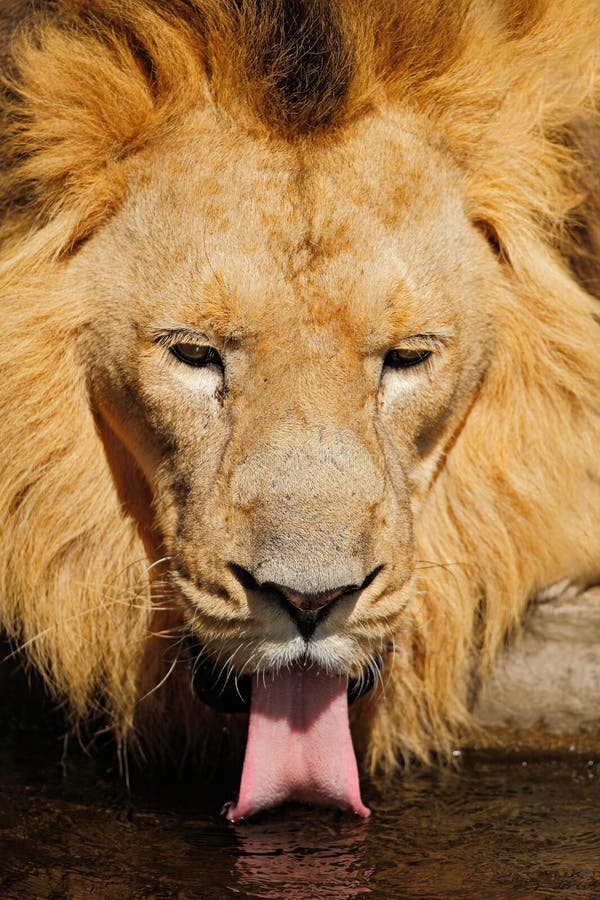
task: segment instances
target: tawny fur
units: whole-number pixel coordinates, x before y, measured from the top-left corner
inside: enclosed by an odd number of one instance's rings
[[[129,734],[137,718],[151,723],[148,741],[173,729],[190,746],[210,727],[179,671],[149,697],[139,698],[168,674],[180,619],[171,592],[145,541],[143,516],[123,505],[91,408],[79,340],[88,326],[88,310],[61,289],[65,261],[120,208],[140,152],[175,141],[185,117],[206,97],[252,133],[276,135],[278,140],[326,143],[372,109],[385,105],[414,112],[437,133],[440,149],[461,170],[470,218],[484,229],[503,258],[506,289],[490,311],[503,337],[460,431],[444,452],[415,521],[418,591],[411,609],[411,633],[401,635],[386,670],[385,689],[355,712],[354,733],[368,767],[391,769],[400,759],[447,751],[468,729],[470,687],[489,667],[536,592],[562,577],[596,577],[600,559],[600,416],[598,177],[599,10],[593,2],[393,2],[314,4],[314,17],[328,18],[330,68],[302,82],[302,61],[264,48],[276,46],[285,3],[268,4],[273,15],[256,16],[254,3],[64,1],[27,17],[15,28],[2,101],[6,135],[2,151],[3,258],[0,427],[1,625],[60,697],[66,697],[79,717],[100,706],[108,711],[120,734]]]

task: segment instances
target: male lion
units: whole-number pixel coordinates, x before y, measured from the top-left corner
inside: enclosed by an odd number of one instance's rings
[[[290,798],[340,805],[365,816],[348,724],[348,695],[357,750],[368,769],[391,769],[402,758],[444,755],[468,729],[474,692],[533,596],[559,583],[590,584],[598,574],[600,557],[599,179],[597,174],[600,16],[593,0],[271,0],[42,0],[5,5],[3,190],[1,569],[2,627],[79,718],[99,709],[110,715],[118,735],[183,754],[206,739],[224,714],[249,708],[249,735],[239,801],[228,812],[233,820]]]

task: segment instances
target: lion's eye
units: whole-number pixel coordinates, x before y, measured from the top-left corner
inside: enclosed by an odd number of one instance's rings
[[[207,345],[202,345],[190,343],[178,343],[170,346],[170,352],[180,361],[190,366],[199,367],[205,367],[211,365],[215,365],[222,369],[223,365],[219,354],[214,348]]]
[[[417,349],[406,348],[390,350],[387,354],[384,361],[384,367],[388,367],[394,369],[402,369],[416,366],[424,362],[432,355],[432,351],[424,349]]]

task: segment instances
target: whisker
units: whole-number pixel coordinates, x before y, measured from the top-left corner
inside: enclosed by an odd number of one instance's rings
[[[123,606],[129,609],[137,609],[148,612],[161,611],[171,612],[177,609],[177,605],[160,607],[156,607],[151,604],[133,603],[125,598],[120,598],[103,602],[63,618],[58,622],[54,623],[16,646],[7,657],[7,659],[15,658],[18,654],[23,652],[30,646],[58,628],[62,628],[66,624],[83,618],[94,613],[106,611],[117,606]]]
[[[178,661],[178,657],[176,656],[170,666],[167,672],[161,680],[151,689],[141,697],[137,700],[138,704],[160,688],[168,679],[170,677],[176,666]]]

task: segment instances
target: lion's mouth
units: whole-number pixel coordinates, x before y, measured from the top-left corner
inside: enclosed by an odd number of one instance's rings
[[[237,675],[228,671],[213,659],[206,655],[203,646],[189,633],[184,640],[183,658],[191,673],[194,691],[200,700],[217,712],[229,714],[249,713],[251,708],[252,692],[252,678],[249,674]],[[358,677],[347,677],[347,704],[351,705],[371,691],[381,676],[384,660],[383,655],[377,655],[362,670]]]
[[[309,661],[297,661],[276,671],[235,678],[226,676],[222,669],[204,655],[199,644],[191,636],[186,639],[186,654],[196,692],[202,701],[224,713],[249,712],[248,736],[238,800],[224,807],[227,818],[233,822],[288,801],[310,802],[349,810],[362,817],[369,816],[369,810],[362,802],[356,761],[349,727],[348,706],[371,689],[379,676],[382,659],[366,668],[360,677],[350,679],[342,675],[328,673]]]

